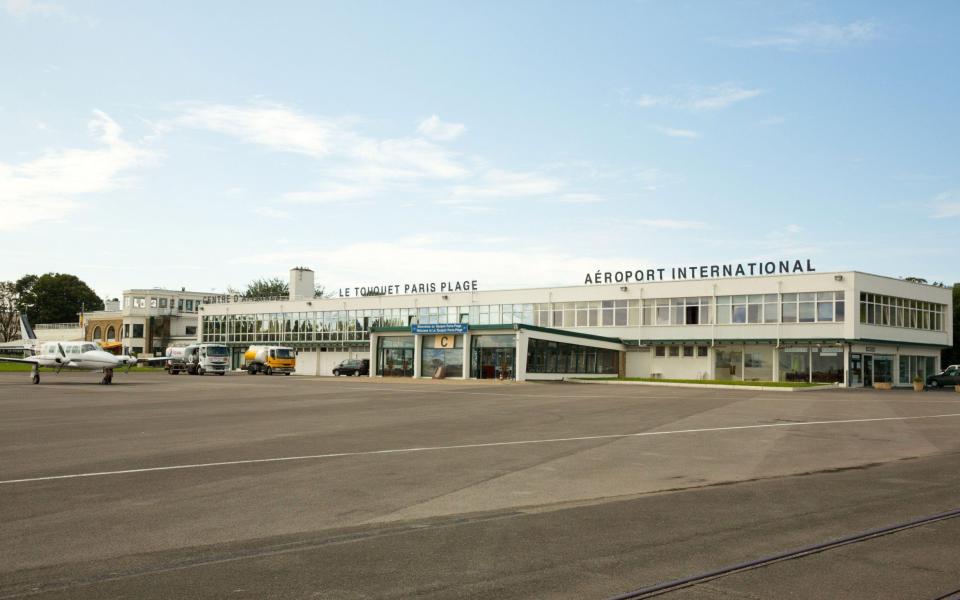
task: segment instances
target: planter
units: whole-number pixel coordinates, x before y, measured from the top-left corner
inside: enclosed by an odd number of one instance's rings
[[[888,382],[875,382],[872,387],[877,390],[892,390],[892,383]]]
[[[913,388],[915,392],[920,392],[924,391],[924,387],[925,387],[923,382],[913,382]]]

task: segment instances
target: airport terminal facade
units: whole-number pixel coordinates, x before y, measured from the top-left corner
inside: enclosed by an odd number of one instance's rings
[[[767,272],[761,266],[756,274],[704,270],[691,280],[663,280],[677,273],[644,271],[590,274],[581,286],[482,291],[472,281],[416,286],[417,294],[391,294],[391,289],[375,290],[383,295],[312,298],[313,274],[308,268],[291,270],[290,299],[240,303],[225,297],[209,299],[200,310],[200,340],[230,345],[235,368],[241,366],[243,352],[250,344],[285,345],[298,349],[297,368],[301,374],[327,375],[344,358],[369,358],[371,377],[431,377],[532,380],[613,376],[688,379],[820,382],[859,388],[886,381],[896,386],[910,385],[914,376],[924,377],[940,369],[940,350],[952,343],[951,290],[853,271],[822,273],[807,269]]]

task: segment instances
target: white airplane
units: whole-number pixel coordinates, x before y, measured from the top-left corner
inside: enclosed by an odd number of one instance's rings
[[[0,362],[10,362],[32,364],[31,379],[33,384],[38,384],[40,380],[39,367],[53,367],[58,374],[64,367],[85,370],[100,371],[104,374],[100,384],[111,385],[114,369],[125,367],[129,369],[141,362],[148,363],[170,360],[170,357],[160,357],[140,358],[124,355],[115,355],[103,350],[97,343],[86,341],[52,342],[39,342],[25,315],[21,315],[20,324],[22,339],[30,344],[12,349],[26,351],[33,354],[24,358],[14,358],[0,357]]]

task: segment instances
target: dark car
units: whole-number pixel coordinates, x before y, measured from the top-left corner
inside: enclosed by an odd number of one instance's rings
[[[946,370],[939,374],[927,377],[926,386],[935,388],[939,387],[960,385],[960,368],[954,365],[947,368]]]
[[[355,375],[360,376],[369,374],[369,359],[349,359],[342,362],[332,370],[335,376],[346,375]]]

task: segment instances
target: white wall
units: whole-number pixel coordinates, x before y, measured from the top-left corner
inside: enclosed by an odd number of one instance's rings
[[[328,352],[302,351],[297,354],[296,374],[300,375],[317,376],[333,376],[332,370],[344,360],[354,358],[360,359],[369,358],[368,352]]]
[[[683,357],[681,347],[681,357],[657,357],[652,347],[649,352],[628,351],[626,355],[626,361],[625,376],[648,378],[654,373],[659,373],[661,378],[680,379],[705,379],[710,378],[711,351],[708,351],[708,357]]]

